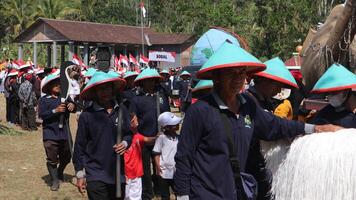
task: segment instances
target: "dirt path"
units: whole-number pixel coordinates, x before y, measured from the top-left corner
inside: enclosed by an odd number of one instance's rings
[[[76,200],[87,199],[80,195],[73,183],[75,183],[75,179],[73,179],[74,172],[73,165],[69,164],[65,171],[65,177],[66,181],[62,184],[58,192],[53,192],[49,190],[49,186],[47,185],[49,178],[45,163],[46,163],[42,140],[42,130],[40,129],[35,132],[23,132],[20,128],[15,126],[14,129],[22,132],[21,134],[11,135],[4,135],[0,134],[0,199],[3,200],[41,200]],[[0,121],[1,119],[0,126],[8,126],[5,122],[5,101],[3,95],[0,93]],[[71,122],[72,132],[75,133],[76,125],[74,116],[72,116]],[[0,131],[4,131],[4,129],[0,129]]]

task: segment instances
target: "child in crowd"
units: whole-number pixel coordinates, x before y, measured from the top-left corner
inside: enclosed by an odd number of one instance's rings
[[[142,193],[142,182],[141,178],[143,175],[142,151],[142,149],[145,143],[153,144],[155,140],[155,137],[146,137],[137,132],[138,122],[136,115],[132,114],[130,124],[131,122],[131,130],[133,134],[132,144],[131,145],[124,154],[125,166],[126,185],[125,192],[125,200],[140,200]]]
[[[179,129],[179,124],[182,119],[170,112],[165,112],[159,115],[158,122],[160,127],[162,128],[163,134],[158,136],[155,143],[153,150],[154,157],[156,166],[156,174],[160,176],[160,184],[161,200],[169,200],[170,196],[169,187],[170,187],[174,190],[173,176],[175,171],[175,161],[174,159],[177,149],[178,140],[176,131],[180,130]]]

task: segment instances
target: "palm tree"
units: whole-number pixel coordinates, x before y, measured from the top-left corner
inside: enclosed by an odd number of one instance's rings
[[[29,25],[34,21],[34,17],[36,14],[36,12],[33,12],[33,0],[6,0],[4,4],[4,10],[5,16],[9,19],[10,23],[9,28],[13,34],[13,35],[17,35]]]
[[[69,0],[37,0],[38,4],[37,5],[37,14],[39,17],[43,17],[55,19],[74,19],[81,15],[80,6],[80,0],[71,1]]]

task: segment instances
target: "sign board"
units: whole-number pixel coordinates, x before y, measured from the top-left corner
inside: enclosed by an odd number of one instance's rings
[[[149,60],[151,61],[155,61],[170,62],[174,63],[176,58],[176,53],[174,52],[157,51],[149,51]]]

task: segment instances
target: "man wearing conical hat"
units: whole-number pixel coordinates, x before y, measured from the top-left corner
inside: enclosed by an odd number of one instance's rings
[[[345,67],[339,64],[333,64],[322,76],[315,85],[311,93],[322,93],[326,94],[329,101],[329,105],[328,105],[318,112],[313,122],[316,124],[325,124],[329,123],[341,126],[347,128],[356,128],[356,75],[347,70]]]
[[[179,96],[180,100],[181,110],[182,112],[186,112],[190,105],[192,100],[191,83],[191,75],[189,72],[185,71],[183,71],[180,75],[180,79],[181,79],[178,83]]]
[[[332,125],[315,126],[279,118],[259,107],[251,96],[240,93],[247,75],[261,71],[265,69],[265,65],[246,51],[235,45],[225,42],[209,59],[197,73],[197,78],[213,80],[214,90],[211,94],[199,100],[189,108],[185,115],[176,156],[175,188],[178,199],[212,199],[216,200],[229,199],[251,199],[256,198],[257,190],[257,184],[253,176],[247,173],[245,168],[252,137],[267,140],[275,140],[283,138],[291,138],[316,131],[335,130],[339,128]]]
[[[172,86],[172,82],[170,78],[171,77],[170,73],[166,70],[163,70],[158,73],[163,77],[163,78],[161,82],[160,83],[160,84],[165,91],[169,94],[171,94]]]
[[[131,107],[131,112],[135,114],[137,117],[139,125],[138,126],[138,132],[147,137],[154,137],[159,133],[158,124],[157,120],[159,115],[164,112],[170,111],[169,103],[168,98],[169,94],[166,93],[159,84],[162,79],[158,72],[154,69],[146,68],[136,78],[134,82],[139,87],[137,95],[132,99]],[[152,181],[156,176],[152,177],[151,172],[151,167],[152,153],[153,145],[146,145],[142,150],[142,158],[143,164],[144,174],[142,178],[142,199],[153,199],[153,192]]]
[[[124,78],[126,82],[126,86],[124,91],[123,92],[123,100],[126,107],[130,109],[130,105],[133,98],[136,94],[137,92],[137,88],[134,83],[135,78],[138,76],[138,73],[133,71],[127,71],[124,75],[123,79]]]
[[[60,181],[64,181],[64,171],[67,165],[70,161],[71,156],[69,144],[68,142],[71,138],[68,137],[68,125],[67,120],[64,120],[63,129],[60,129],[59,126],[60,116],[65,112],[65,118],[69,119],[69,112],[75,112],[75,106],[72,102],[67,104],[62,103],[59,96],[61,92],[59,77],[59,73],[48,74],[42,88],[42,92],[45,93],[45,96],[41,97],[39,101],[39,111],[38,115],[42,118],[43,136],[43,141],[47,159],[46,165],[51,179],[51,185],[50,189],[53,191],[57,191],[60,186]]]
[[[256,73],[253,77],[254,85],[249,87],[249,89],[245,92],[252,97],[257,103],[260,106],[264,109],[282,118],[286,118],[285,112],[289,113],[291,110],[291,105],[284,108],[290,108],[284,112],[281,111],[282,107],[280,106],[278,110],[276,110],[278,106],[274,102],[273,97],[280,93],[282,88],[299,88],[294,78],[287,68],[286,68],[284,63],[281,59],[277,57],[272,59],[265,62],[266,68],[264,71]],[[258,193],[257,200],[267,200],[271,199],[271,193],[270,193],[272,181],[272,175],[271,170],[266,167],[266,162],[261,152],[261,146],[259,138],[253,138],[250,147],[249,157],[248,158],[246,167],[246,171],[254,176],[258,183]]]
[[[121,175],[116,175],[116,168],[121,166],[116,165],[117,154],[122,155],[129,146],[131,142],[130,119],[127,109],[121,104],[114,99],[125,88],[125,81],[114,74],[96,71],[81,93],[80,98],[87,101],[92,101],[92,104],[82,112],[79,118],[78,127],[74,148],[73,159],[74,168],[76,172],[77,182],[77,187],[82,194],[87,191],[89,199],[98,200],[106,199],[110,200],[115,198],[117,183],[122,187],[123,179],[118,183],[115,179],[123,175],[124,170],[121,168]],[[117,144],[117,137],[120,137],[121,143]],[[118,125],[122,129],[118,131]],[[120,131],[122,135],[117,135]]]

